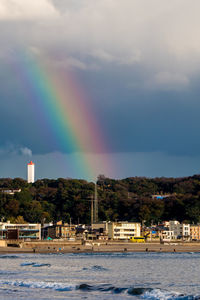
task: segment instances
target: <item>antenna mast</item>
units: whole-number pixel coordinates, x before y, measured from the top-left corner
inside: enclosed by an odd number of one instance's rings
[[[94,198],[92,194],[91,196],[91,226],[94,222],[94,206],[93,208],[94,204],[93,206],[94,202]]]
[[[95,185],[94,200],[94,223],[97,223],[98,221],[98,199],[97,188],[97,184],[95,181]]]

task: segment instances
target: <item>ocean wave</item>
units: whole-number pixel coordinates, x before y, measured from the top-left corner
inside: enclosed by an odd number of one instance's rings
[[[49,267],[52,265],[48,263],[36,263],[31,266],[36,267],[41,267],[45,266]]]
[[[84,292],[93,292],[91,291],[118,294],[127,294],[130,296],[137,296],[141,299],[154,300],[199,300],[200,296],[190,295],[181,294],[176,292],[159,289],[152,288],[136,287],[116,287],[108,284],[94,285],[83,283],[79,285],[72,284],[68,283],[52,282],[48,282],[26,281],[13,281],[9,280],[5,281],[1,280],[0,285],[5,285],[17,287],[21,287],[35,289],[50,289],[56,291],[62,292],[66,291],[68,292],[76,290],[80,290]]]
[[[0,275],[15,275],[19,273],[16,271],[8,271],[0,270]]]
[[[123,292],[127,290],[127,288],[120,288],[108,285],[109,284],[103,284],[98,286],[94,286],[87,284],[82,284],[78,286],[77,285],[77,289],[79,289],[83,291],[95,291],[108,292],[112,292],[118,294]]]
[[[21,263],[20,266],[30,266],[35,264],[35,262],[23,262],[25,263]]]
[[[46,266],[50,267],[52,265],[48,263],[43,263],[29,262],[23,262],[25,263],[21,263],[20,266],[25,266],[40,267]]]
[[[0,255],[0,259],[15,259],[22,258],[16,255]]]
[[[92,271],[90,270],[95,271],[108,271],[108,269],[98,265],[95,265],[90,268],[84,267],[83,268],[82,270],[87,270]]]
[[[92,270],[99,271],[106,271],[109,270],[103,267],[98,265],[94,265],[93,267],[92,265]]]
[[[130,296],[138,296],[140,300],[141,299],[158,300],[199,300],[200,296],[190,295],[186,295],[175,292],[159,289],[152,288],[136,287],[125,288],[112,286],[108,284],[95,285],[91,285],[84,283],[80,285],[76,288],[86,292],[94,291],[105,292],[109,292],[115,294],[127,293]]]
[[[157,289],[152,289],[148,291],[145,291],[141,298],[143,299],[160,300],[194,300],[200,299],[200,297],[198,296],[190,295],[186,295],[175,292],[170,292],[165,290]]]
[[[34,288],[45,289],[49,289],[57,291],[71,291],[76,289],[76,285],[71,284],[67,284],[55,282],[46,282],[28,281],[0,281],[0,284],[3,285],[7,285],[17,287]]]

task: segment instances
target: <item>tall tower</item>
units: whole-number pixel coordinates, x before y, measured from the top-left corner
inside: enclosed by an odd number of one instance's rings
[[[34,183],[34,172],[35,166],[33,162],[31,160],[30,163],[27,164],[27,179],[28,183]]]

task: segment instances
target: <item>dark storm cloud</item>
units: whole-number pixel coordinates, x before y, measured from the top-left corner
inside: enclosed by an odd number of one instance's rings
[[[116,69],[110,70],[106,69],[106,78],[102,72],[85,78],[85,86],[92,87],[92,91],[96,96],[96,115],[100,114],[101,125],[104,129],[108,141],[111,141],[112,152],[121,152],[126,151],[140,152],[165,151],[174,155],[197,155],[200,151],[200,143],[198,138],[200,126],[199,113],[200,108],[198,79],[189,88],[180,90],[159,90],[142,88],[137,86],[138,78],[142,79],[143,74],[139,71],[131,72],[127,71],[125,76],[123,71],[118,73]],[[127,87],[130,81],[136,82],[136,87]]]
[[[140,162],[142,172],[152,175],[159,173],[158,169],[153,172],[153,166],[156,160],[156,153],[165,153],[160,155],[160,162],[162,166],[159,174],[168,174],[163,171],[168,165],[172,166],[176,158],[182,163],[181,157],[186,157],[188,171],[193,172],[194,168],[189,169],[189,161],[194,166],[194,160],[200,152],[199,132],[200,128],[199,114],[200,106],[199,98],[200,56],[199,13],[200,5],[199,1],[179,0],[170,1],[150,0],[126,0],[126,6],[124,1],[103,0],[99,1],[93,0],[78,1],[74,0],[12,0],[14,1],[0,0],[0,37],[1,41],[0,56],[0,125],[2,129],[0,136],[0,149],[9,143],[16,145],[17,149],[28,149],[36,155],[44,155],[47,159],[52,160],[51,153],[64,150],[57,145],[50,128],[42,118],[42,112],[32,105],[30,99],[13,68],[22,62],[16,53],[26,51],[37,57],[45,57],[52,70],[61,70],[73,71],[85,89],[97,120],[103,133],[110,156],[120,154],[120,158],[124,163],[123,177],[126,173],[131,175],[132,165],[136,165],[136,156]],[[142,160],[146,161],[153,160],[148,169],[142,167]],[[180,168],[180,172],[173,171],[175,175],[186,171]],[[11,155],[20,155],[18,150]],[[140,174],[139,170],[135,173]]]
[[[143,152],[164,151],[176,155],[197,155],[200,150],[200,143],[198,137],[200,126],[199,114],[200,104],[198,100],[198,96],[199,90],[197,86],[193,86],[191,90],[185,91],[161,91],[143,90],[135,88],[127,88],[126,85],[128,78],[121,75],[113,74],[110,70],[110,76],[107,69],[107,74],[106,79],[103,72],[94,73],[86,76],[85,72],[79,73],[80,80],[84,75],[84,86],[90,91],[93,96],[93,106],[97,120],[109,145],[108,151],[113,152]],[[35,153],[45,153],[60,150],[55,143],[55,137],[51,136],[51,130],[45,122],[41,123],[43,111],[38,115],[39,111],[34,107],[31,99],[24,95],[22,89],[10,75],[0,89],[0,115],[1,123],[6,130],[2,130],[1,135],[1,141],[4,145],[8,140],[21,145],[27,145]],[[133,74],[132,79],[137,75]]]

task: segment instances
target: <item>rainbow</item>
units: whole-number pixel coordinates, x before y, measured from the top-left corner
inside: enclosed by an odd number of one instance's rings
[[[109,165],[104,156],[104,161],[100,162],[92,159],[90,154],[107,153],[101,132],[91,108],[91,99],[89,99],[71,72],[67,71],[57,71],[46,63],[45,59],[38,55],[26,54],[20,55],[20,66],[17,67],[21,74],[21,79],[23,86],[27,93],[28,99],[31,99],[32,105],[38,107],[38,118],[41,122],[41,126],[45,125],[49,127],[59,150],[65,153],[76,153],[76,161],[73,168],[81,169],[83,178],[94,182],[98,173],[98,167],[104,165],[106,170]]]

